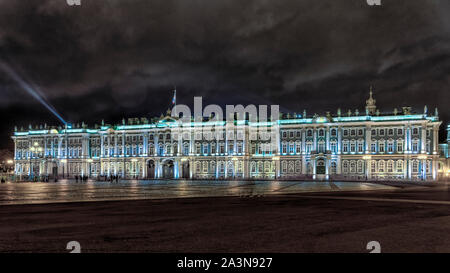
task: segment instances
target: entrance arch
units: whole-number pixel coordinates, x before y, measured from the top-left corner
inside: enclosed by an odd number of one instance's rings
[[[156,178],[155,177],[155,161],[153,160],[149,160],[147,163],[147,178],[152,179]]]
[[[170,179],[174,178],[174,161],[170,159],[162,162],[162,178]]]
[[[316,165],[316,174],[322,175],[326,174],[325,160],[321,158],[322,159],[318,159]]]

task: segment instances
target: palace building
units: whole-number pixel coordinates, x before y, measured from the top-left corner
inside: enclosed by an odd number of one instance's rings
[[[78,176],[100,177],[111,176],[134,179],[294,179],[336,180],[343,179],[374,180],[380,179],[397,180],[436,180],[438,175],[439,152],[438,135],[440,123],[437,110],[431,115],[425,107],[423,113],[412,113],[409,106],[387,114],[380,113],[370,92],[365,111],[361,113],[357,110],[353,112],[331,114],[307,116],[305,112],[301,115],[294,114],[282,115],[277,121],[252,122],[248,120],[187,122],[182,123],[178,120],[168,116],[150,122],[146,119],[131,119],[116,125],[103,124],[90,128],[86,125],[59,127],[40,126],[35,129],[16,130],[12,138],[15,144],[15,174],[23,179],[28,179],[45,176],[64,178]],[[261,136],[260,131],[265,131],[275,137],[272,142]],[[221,137],[207,138],[203,132],[211,132]]]

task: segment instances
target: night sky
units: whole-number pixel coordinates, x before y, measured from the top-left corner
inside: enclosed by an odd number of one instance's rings
[[[64,0],[0,0],[0,60],[10,65],[19,74],[39,89],[65,119],[74,123],[85,121],[91,125],[104,119],[108,123],[120,122],[122,118],[158,116],[171,105],[172,91],[176,84],[178,103],[192,105],[194,96],[203,96],[204,104],[279,104],[281,111],[314,114],[336,113],[338,106],[345,112],[349,109],[363,111],[370,84],[374,86],[374,95],[380,111],[393,111],[393,107],[411,106],[421,114],[425,104],[432,113],[437,106],[445,128],[450,116],[449,106],[450,60],[450,0],[382,0],[382,7],[369,7],[365,0],[273,0],[269,1],[231,0],[83,0],[80,7],[69,7]],[[0,148],[12,147],[11,135],[15,125],[27,127],[29,123],[59,125],[59,121],[35,99],[22,89],[4,72],[0,70]]]

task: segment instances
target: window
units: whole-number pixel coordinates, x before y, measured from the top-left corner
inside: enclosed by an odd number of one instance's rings
[[[414,160],[412,164],[412,172],[417,173],[418,171],[418,161],[416,160]]]
[[[403,162],[402,160],[398,160],[397,163],[397,172],[403,172]]]
[[[374,136],[376,135],[377,130],[376,129],[372,129],[371,131],[371,135]]]
[[[311,153],[312,149],[312,143],[311,142],[307,142],[306,147],[306,153]]]
[[[324,141],[320,141],[318,144],[318,152],[320,153],[324,153],[325,151],[325,143]]]
[[[256,144],[252,143],[254,144],[251,144],[251,154],[256,154]]]
[[[348,147],[349,144],[348,141],[344,141],[343,144],[343,152],[346,153],[347,153],[349,149],[349,145]]]
[[[374,173],[376,172],[376,161],[371,161],[371,172]]]
[[[331,151],[334,153],[338,152],[337,151],[337,145],[336,141],[332,141],[330,144]]]
[[[387,163],[387,171],[388,173],[392,173],[393,172],[393,168],[394,162],[391,160],[390,159]]]
[[[295,163],[295,172],[297,173],[301,173],[301,162],[300,160],[296,160]]]
[[[371,151],[372,153],[376,153],[376,140],[372,140],[371,145]]]
[[[388,140],[388,144],[387,148],[389,153],[395,152],[394,151],[394,143],[391,139],[389,142]]]
[[[343,131],[343,136],[348,136],[348,131],[349,130],[345,129]]]
[[[342,166],[343,173],[348,173],[348,161],[343,161]]]
[[[351,131],[351,136],[355,136],[356,135],[356,131],[357,130],[353,129]]]
[[[412,151],[414,152],[418,152],[419,148],[419,141],[416,139],[412,141]]]
[[[358,140],[358,152],[360,152],[360,153],[364,151],[364,143],[361,139],[359,142]]]
[[[299,154],[301,153],[301,143],[302,142],[298,141],[295,143],[296,153]]]
[[[294,162],[293,161],[289,161],[288,168],[288,172],[290,173],[294,173]]]
[[[357,172],[359,173],[363,173],[363,161],[359,160],[357,164]]]
[[[282,138],[286,138],[287,137],[287,133],[288,132],[284,131],[282,133]]]
[[[308,129],[307,134],[308,137],[312,137],[312,130],[310,129]]]
[[[363,134],[363,129],[359,129],[358,132],[358,136],[362,136]]]
[[[237,153],[240,154],[244,151],[243,150],[242,142],[238,142],[237,147]]]
[[[289,153],[292,153],[290,154],[294,153],[294,144],[295,143],[291,142],[289,144]]]
[[[385,162],[382,160],[380,160],[378,164],[378,172],[383,173],[385,170]]]
[[[386,135],[385,134],[385,130],[384,129],[380,129],[379,131],[379,135],[382,136]]]
[[[321,129],[319,131],[319,136],[323,137],[324,135],[324,131],[325,130]]]
[[[285,154],[287,153],[287,144],[288,143],[284,142],[282,144],[282,153]]]
[[[397,140],[397,151],[398,153],[402,153],[403,151],[403,141],[401,140]]]
[[[356,150],[356,144],[354,140],[352,140],[350,144],[350,150],[351,152],[355,152]]]
[[[413,135],[417,135],[419,132],[418,128],[416,127],[414,128],[413,129]]]
[[[332,129],[331,132],[331,136],[337,136],[337,130],[336,129]]]
[[[398,128],[397,131],[397,135],[403,135],[403,129],[402,128]]]
[[[294,131],[290,131],[289,133],[289,137],[292,138],[294,137]]]
[[[384,153],[385,151],[385,142],[381,140],[380,142],[379,140],[379,151],[380,153]]]
[[[394,129],[390,128],[389,130],[388,128],[388,135],[391,136],[394,134]]]
[[[356,173],[356,163],[355,161],[351,161],[350,164],[350,173]]]
[[[299,138],[301,137],[301,132],[300,131],[296,131],[296,137]]]

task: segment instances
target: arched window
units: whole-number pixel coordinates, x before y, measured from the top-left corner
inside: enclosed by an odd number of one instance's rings
[[[300,160],[296,160],[295,163],[295,172],[297,173],[301,173],[301,162]]]
[[[357,172],[359,173],[363,173],[363,162],[362,160],[358,160],[357,165]]]
[[[384,160],[380,160],[378,163],[378,172],[383,173],[385,172],[385,164]]]
[[[371,161],[371,171],[372,173],[376,173],[377,171],[377,165],[375,160]]]
[[[398,139],[397,142],[397,153],[403,153],[403,141],[402,139]]]
[[[342,169],[343,173],[348,173],[349,167],[348,161],[344,160],[346,161],[343,161],[342,165]]]
[[[253,160],[251,163],[251,172],[255,173],[256,171],[256,164]]]
[[[164,148],[162,144],[159,144],[159,148],[158,155],[162,156],[163,154],[164,156]]]
[[[286,161],[282,161],[282,172],[285,173],[287,172],[287,162]]]
[[[187,142],[186,141],[183,145],[183,155],[189,155],[189,143]]]
[[[391,160],[390,159],[387,163],[387,171],[388,173],[392,173],[393,171],[394,166],[394,162]]]
[[[356,173],[356,163],[355,161],[351,161],[350,164],[350,173]]]
[[[263,162],[259,161],[257,163],[258,172],[262,173],[263,171]]]
[[[289,161],[288,166],[288,172],[290,173],[294,173],[294,162],[293,161]]]
[[[412,165],[412,172],[417,173],[418,173],[419,169],[419,162],[417,160],[413,160]]]
[[[397,172],[403,172],[403,161],[401,160],[397,160]]]

